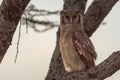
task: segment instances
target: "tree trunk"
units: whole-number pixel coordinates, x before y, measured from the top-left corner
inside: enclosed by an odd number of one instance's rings
[[[75,72],[65,75],[66,72],[65,72],[62,61],[59,49],[59,43],[58,45],[59,39],[59,31],[58,29],[57,38],[56,47],[52,57],[48,72],[46,77],[45,80],[101,80],[106,78],[110,76],[115,72],[120,69],[120,52],[118,51],[119,52],[114,52],[110,57],[100,64],[95,67],[92,68],[86,71],[79,72]],[[94,0],[87,10],[85,14],[84,12],[86,7],[86,4],[87,0],[64,0],[64,5],[63,9],[73,8],[74,9],[76,8],[81,9],[82,14],[83,12],[84,18],[84,29],[88,36],[90,37],[96,30],[99,26],[100,24],[107,15],[118,0]]]
[[[3,1],[0,7],[0,64],[7,50],[11,44],[11,43],[13,36],[14,33],[16,29],[18,23],[24,11],[24,10],[26,7],[30,0],[3,0]]]

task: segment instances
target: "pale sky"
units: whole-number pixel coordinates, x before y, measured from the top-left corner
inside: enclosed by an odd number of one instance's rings
[[[18,63],[14,64],[14,60],[16,53],[16,46],[18,34],[18,28],[15,34],[13,39],[12,44],[8,50],[6,55],[1,65],[0,66],[0,76],[1,74],[0,80],[44,80],[45,75],[46,76],[51,58],[56,44],[56,34],[57,28],[55,28],[51,30],[44,33],[38,33],[34,32],[31,28],[29,28],[29,32],[30,33],[26,34],[25,29],[26,29],[24,25],[22,28],[21,40],[20,41],[19,53],[18,57],[17,62]],[[120,2],[118,2],[114,7],[110,13],[106,18],[104,21],[108,24],[104,25],[101,25],[91,38],[94,45],[96,49],[98,56],[96,63],[97,64],[98,64],[108,57],[112,52],[120,50],[120,26],[119,28],[120,22],[118,21],[120,21],[119,17],[118,17],[120,13]],[[63,5],[63,4],[62,0],[53,0],[55,1],[47,0],[31,0],[31,3],[34,4],[40,9],[57,10],[61,10]],[[119,80],[120,78],[120,71],[118,71],[111,77],[105,80]],[[3,0],[0,0],[1,1]]]

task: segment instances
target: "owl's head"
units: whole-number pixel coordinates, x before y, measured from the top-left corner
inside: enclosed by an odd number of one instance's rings
[[[68,24],[82,24],[82,14],[81,14],[79,9],[69,9],[65,10],[62,10],[60,13],[60,20],[61,24],[65,24],[63,25]]]

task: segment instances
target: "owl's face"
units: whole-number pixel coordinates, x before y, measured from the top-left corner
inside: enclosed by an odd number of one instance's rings
[[[61,24],[65,24],[63,25],[68,24],[81,24],[81,20],[82,14],[81,16],[80,10],[76,9],[76,10],[69,9],[67,10],[62,10],[60,14],[61,17],[60,18]]]

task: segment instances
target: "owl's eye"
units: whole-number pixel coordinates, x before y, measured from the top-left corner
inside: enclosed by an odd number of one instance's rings
[[[73,17],[74,19],[77,18],[77,15],[74,15]]]
[[[65,16],[66,20],[67,19],[71,18],[69,16]]]

